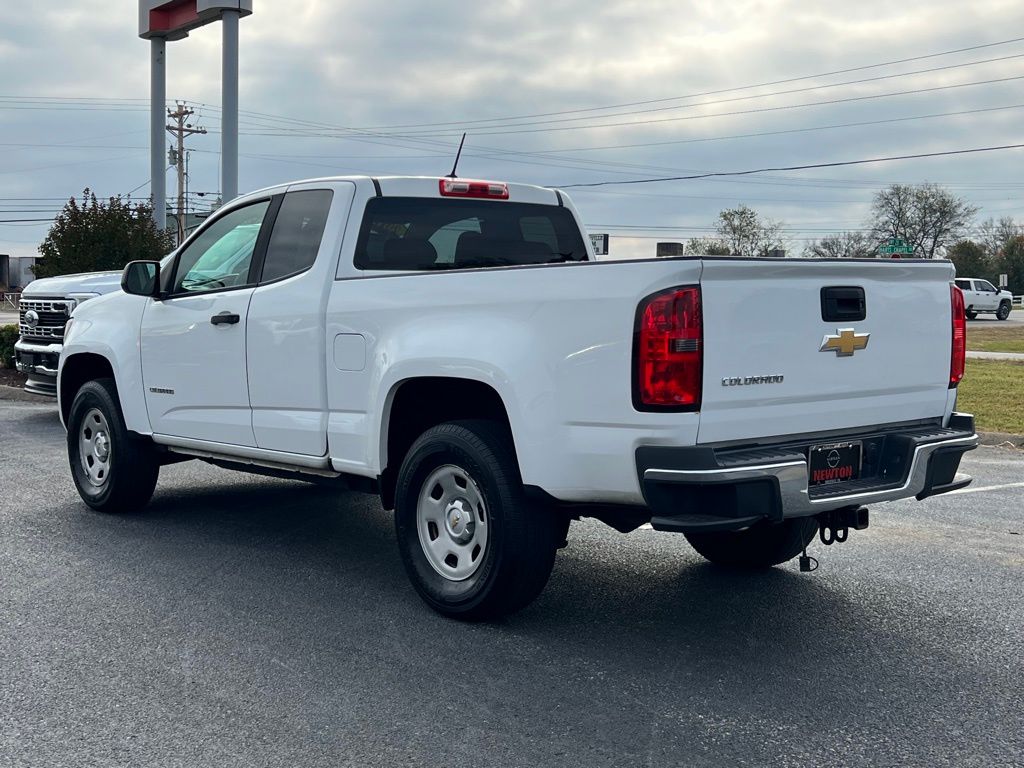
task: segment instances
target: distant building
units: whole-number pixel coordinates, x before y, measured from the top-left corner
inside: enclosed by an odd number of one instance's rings
[[[38,257],[32,256],[19,257],[0,254],[0,291],[16,291],[22,289],[35,279],[30,268],[38,261]]]

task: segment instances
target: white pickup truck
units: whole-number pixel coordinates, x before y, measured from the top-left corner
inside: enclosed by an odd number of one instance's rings
[[[998,320],[1004,321],[1008,319],[1012,310],[1013,295],[1010,291],[998,289],[988,281],[983,279],[957,277],[955,283],[962,291],[964,295],[965,310],[967,318],[973,320],[981,313],[994,313]]]
[[[657,530],[680,531],[711,562],[761,568],[799,556],[817,532],[827,544],[868,523],[865,504],[948,492],[971,481],[957,472],[962,454],[978,444],[972,417],[954,412],[965,349],[965,312],[950,262],[716,258],[699,257],[596,263],[571,202],[559,190],[456,178],[356,178],[305,181],[255,192],[226,205],[166,260],[128,265],[121,292],[90,301],[74,311],[60,364],[59,398],[74,483],[88,506],[113,513],[138,509],[151,499],[161,465],[192,458],[243,471],[310,479],[377,493],[394,516],[401,557],[415,589],[434,610],[464,618],[490,617],[520,609],[541,592],[572,518],[593,516],[624,532],[649,522]]]
[[[55,397],[57,392],[57,376],[65,326],[75,307],[85,301],[120,289],[121,272],[97,272],[65,275],[34,280],[22,292],[19,304],[19,338],[15,345],[16,368],[27,375],[25,390],[34,394]]]

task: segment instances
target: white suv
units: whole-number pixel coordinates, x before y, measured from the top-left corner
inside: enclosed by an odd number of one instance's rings
[[[998,320],[1006,320],[1011,313],[1013,296],[1011,292],[997,289],[988,280],[969,278],[957,278],[955,282],[962,291],[964,295],[965,312],[968,319],[975,319],[979,313],[994,313]]]

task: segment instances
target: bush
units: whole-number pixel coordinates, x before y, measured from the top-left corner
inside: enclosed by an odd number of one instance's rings
[[[0,368],[14,368],[14,345],[19,335],[19,330],[17,325],[7,325],[5,326],[0,326]]]

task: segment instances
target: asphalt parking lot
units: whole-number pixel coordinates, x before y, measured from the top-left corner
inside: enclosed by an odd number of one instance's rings
[[[804,575],[792,564],[761,574],[729,573],[704,564],[680,536],[643,530],[624,536],[594,522],[575,523],[546,592],[527,611],[496,624],[468,625],[442,619],[421,604],[402,573],[389,518],[371,497],[231,473],[194,462],[166,468],[149,511],[129,518],[90,513],[78,500],[65,463],[62,430],[50,405],[0,403],[0,760],[3,766],[361,766],[890,765],[1021,766],[1024,760],[1024,452],[979,448],[964,464],[977,480],[965,493],[874,508],[871,528],[838,547],[813,546],[821,568]]]

